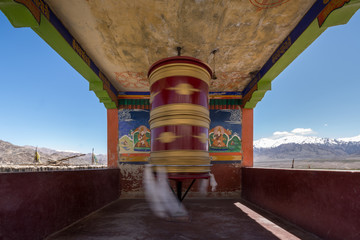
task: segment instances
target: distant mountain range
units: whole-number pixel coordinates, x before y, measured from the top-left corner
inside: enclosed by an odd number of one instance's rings
[[[34,164],[35,147],[31,146],[18,146],[5,141],[0,140],[0,165],[13,165]],[[54,161],[78,155],[82,154],[81,153],[61,151],[45,148],[38,148],[38,152],[40,156],[40,160],[42,164],[48,164],[49,161]],[[71,158],[64,163],[71,165],[87,165],[91,164],[92,154],[88,153],[83,156],[74,158]],[[100,165],[107,163],[107,156],[102,154],[96,154],[96,158],[98,159]]]
[[[299,160],[360,160],[360,135],[352,138],[343,138],[335,139],[314,137],[312,136],[302,136],[294,135],[292,136],[288,136],[276,139],[264,138],[254,141],[254,162],[256,162],[290,160],[294,159]]]
[[[254,163],[265,162],[287,162],[287,167],[293,158],[297,161],[301,160],[308,161],[322,161],[327,160],[329,161],[358,160],[356,164],[360,169],[360,135],[352,138],[341,138],[335,139],[293,135],[275,139],[265,138],[254,141]],[[34,164],[35,148],[32,146],[17,146],[5,141],[0,140],[0,165],[11,165]],[[61,151],[45,148],[38,148],[41,163],[46,164],[52,160],[57,160],[81,154],[72,152]],[[70,165],[87,165],[91,164],[91,153],[88,153],[84,156],[69,159],[66,163]],[[100,164],[107,164],[107,156],[103,154],[95,154]]]

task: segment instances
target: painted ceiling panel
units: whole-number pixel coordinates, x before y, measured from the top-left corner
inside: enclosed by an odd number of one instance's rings
[[[176,47],[182,47],[182,55],[195,57],[209,64],[216,74],[217,79],[212,80],[210,91],[242,91],[250,81],[252,76],[264,65],[274,51],[297,24],[316,0],[245,0],[240,1],[170,0],[159,0],[155,1],[143,0],[75,0],[71,1],[53,0],[46,0],[50,7],[70,32],[78,41],[98,67],[102,70],[118,91],[149,91],[149,85],[146,76],[149,67],[158,60],[163,58],[177,55]],[[211,53],[214,49],[219,49],[214,57]]]

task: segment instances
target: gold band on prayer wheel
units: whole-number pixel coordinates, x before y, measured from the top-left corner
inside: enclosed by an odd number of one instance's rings
[[[181,156],[184,157],[205,157],[209,158],[209,154],[207,151],[199,150],[167,150],[165,151],[154,151],[150,153],[150,157],[169,157],[169,158]]]
[[[149,120],[150,125],[150,129],[152,129],[163,126],[176,125],[186,125],[197,126],[207,128],[209,128],[210,124],[210,119],[208,119],[201,117],[189,115],[181,115],[177,116],[172,116],[153,119]]]
[[[169,159],[165,158],[157,159],[151,158],[151,164],[156,165],[204,165],[209,164],[209,158],[199,159],[192,158],[186,159],[180,159],[182,158],[176,159]]]
[[[178,76],[182,76],[193,77],[201,80],[210,85],[210,81],[211,77],[208,71],[205,69],[199,66],[191,64],[181,63],[173,63],[156,68],[149,76],[150,86],[159,80],[167,77]]]
[[[152,165],[153,170],[156,171],[160,171],[164,168],[169,173],[180,173],[178,172],[185,173],[208,173],[210,170],[210,166],[212,165],[208,164],[210,165],[205,165],[195,166],[191,165],[177,166],[159,165]]]
[[[203,118],[209,119],[209,110],[206,108],[200,105],[185,103],[178,103],[176,104],[169,104],[157,107],[157,108],[151,110],[150,113],[150,121],[151,121],[155,118],[157,118],[172,115],[191,115],[205,117]]]

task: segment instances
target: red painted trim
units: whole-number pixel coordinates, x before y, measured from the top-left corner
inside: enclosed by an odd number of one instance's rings
[[[242,111],[242,141],[243,159],[242,166],[248,167],[252,167],[253,165],[253,109],[247,109],[243,108]]]
[[[118,95],[118,99],[150,99],[150,95]]]
[[[108,168],[117,168],[118,154],[117,150],[118,140],[118,130],[119,132],[118,125],[118,109],[108,109],[107,112],[107,148],[108,164]]]

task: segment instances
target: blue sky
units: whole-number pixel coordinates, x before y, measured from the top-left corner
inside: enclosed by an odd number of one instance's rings
[[[106,110],[94,93],[88,90],[89,83],[29,28],[13,28],[5,16],[0,11],[0,68],[1,72],[0,83],[0,139],[19,145],[30,145],[55,149],[88,152],[94,147],[97,154],[106,152]],[[272,90],[267,92],[262,101],[258,103],[254,111],[254,140],[265,137],[272,137],[274,132],[290,132],[294,129],[305,129],[306,134],[334,138],[355,136],[360,134],[360,117],[359,104],[360,76],[358,72],[360,68],[360,12],[357,12],[347,25],[333,27],[328,29],[285,70],[272,82]]]
[[[0,69],[1,73],[0,80],[0,107],[1,111],[0,118],[0,139],[19,145],[29,145],[62,150],[67,150],[83,152],[91,152],[93,147],[96,154],[107,152],[107,128],[106,109],[93,92],[89,90],[89,83],[51,48],[35,33],[30,28],[14,28],[0,10]]]
[[[278,137],[273,135],[274,131],[288,133],[295,129],[305,129],[297,133],[316,136],[334,138],[360,136],[360,10],[346,24],[329,28],[300,55],[272,82],[272,90],[267,92],[261,102],[259,102],[254,110],[254,140],[266,137]]]

